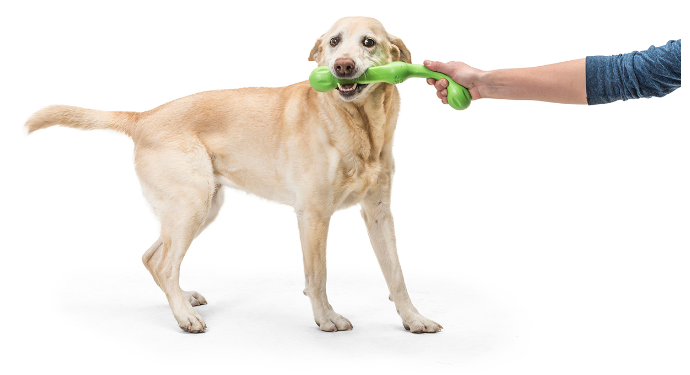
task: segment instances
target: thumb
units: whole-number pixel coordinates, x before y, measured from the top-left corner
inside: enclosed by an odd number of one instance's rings
[[[449,65],[446,63],[444,63],[436,61],[425,60],[424,63],[425,67],[426,67],[430,70],[440,72],[445,74],[449,76],[453,73],[453,68]]]

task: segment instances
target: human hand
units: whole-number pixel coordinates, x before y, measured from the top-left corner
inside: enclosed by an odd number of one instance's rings
[[[483,71],[471,67],[464,63],[455,61],[447,63],[425,60],[424,64],[428,69],[445,74],[457,83],[468,89],[471,95],[473,101],[482,98],[480,91],[482,84],[481,79]],[[441,99],[444,104],[448,104],[447,97],[447,93],[448,81],[445,79],[437,80],[430,78],[426,82],[437,89],[437,96]]]

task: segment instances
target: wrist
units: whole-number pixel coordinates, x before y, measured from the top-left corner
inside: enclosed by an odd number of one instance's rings
[[[525,84],[521,83],[520,76],[521,69],[499,69],[490,71],[484,72],[482,98],[503,99],[524,99],[517,94],[525,90]]]
[[[493,83],[495,80],[495,71],[479,71],[476,75],[476,79],[470,91],[473,95],[473,99],[490,98],[494,98],[495,92],[495,87]]]

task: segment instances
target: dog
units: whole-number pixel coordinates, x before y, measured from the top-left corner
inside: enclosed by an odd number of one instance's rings
[[[198,333],[206,330],[206,323],[193,307],[206,304],[205,297],[194,291],[184,291],[179,287],[180,264],[191,243],[216,217],[224,199],[223,186],[235,188],[293,207],[297,217],[304,262],[305,282],[304,294],[310,299],[316,324],[324,331],[341,331],[353,329],[351,322],[331,308],[326,295],[326,239],[331,215],[337,210],[360,204],[370,240],[390,291],[389,299],[394,302],[405,328],[413,333],[438,332],[443,326],[420,315],[410,300],[397,254],[393,220],[390,208],[390,195],[394,166],[392,142],[400,105],[399,93],[395,85],[384,83],[340,85],[338,89],[325,93],[317,92],[306,81],[280,88],[246,88],[203,92],[178,99],[146,112],[110,112],[58,105],[45,108],[32,115],[25,125],[29,133],[55,125],[84,129],[109,129],[123,132],[134,140],[135,167],[143,193],[161,222],[160,238],[142,255],[143,263],[165,294],[179,327],[187,332]],[[370,67],[397,61],[411,62],[410,53],[402,40],[388,33],[377,19],[350,16],[339,20],[317,40],[308,59],[328,68],[338,79],[358,78]]]

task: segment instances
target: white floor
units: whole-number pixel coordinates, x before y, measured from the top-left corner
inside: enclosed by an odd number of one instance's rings
[[[484,246],[475,234],[467,233],[472,246],[460,239],[455,244],[447,241],[457,233],[442,232],[426,246],[419,246],[428,235],[407,226],[416,219],[398,215],[400,252],[410,293],[420,312],[446,327],[438,334],[414,335],[404,330],[388,296],[356,209],[334,215],[329,242],[329,297],[334,308],[354,322],[353,332],[323,333],[313,322],[308,299],[302,295],[303,279],[296,226],[290,210],[230,191],[229,200],[243,206],[233,212],[228,206],[214,225],[193,244],[183,266],[182,287],[204,293],[210,304],[197,308],[210,328],[206,333],[193,335],[179,330],[164,297],[139,261],[139,256],[156,235],[145,225],[137,231],[133,223],[114,224],[124,233],[100,226],[101,217],[80,223],[82,236],[64,229],[63,223],[48,224],[60,214],[51,210],[35,219],[45,233],[26,237],[22,253],[10,255],[11,272],[3,274],[6,296],[4,343],[11,362],[29,374],[67,367],[75,373],[119,373],[218,371],[270,369],[284,373],[352,373],[373,367],[407,373],[421,370],[442,373],[505,374],[519,371],[537,374],[627,373],[631,374],[678,373],[688,347],[687,255],[668,247],[645,251],[624,246],[598,245],[572,237],[560,245],[520,240],[513,246],[486,236]],[[117,198],[105,210],[119,215]],[[258,229],[260,221],[274,233],[267,235]],[[421,228],[434,232],[433,225],[419,223]],[[87,216],[93,208],[76,208]],[[249,215],[241,219],[238,210]]]

